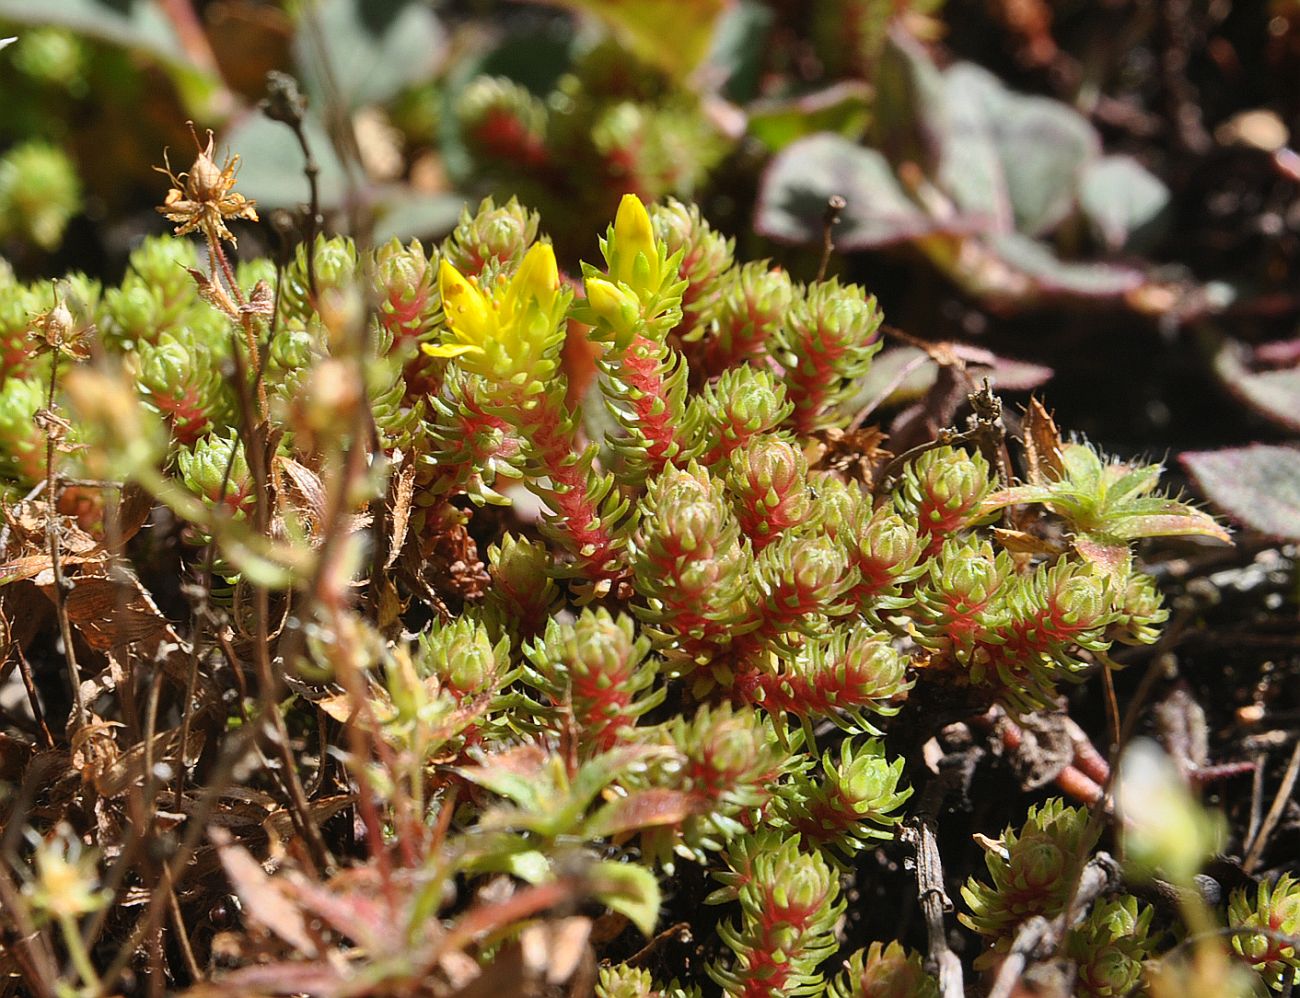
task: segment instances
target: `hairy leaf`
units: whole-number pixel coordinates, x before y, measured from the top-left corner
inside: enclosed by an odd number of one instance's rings
[[[1284,446],[1255,445],[1213,452],[1192,452],[1181,454],[1180,459],[1209,499],[1229,515],[1251,529],[1285,538],[1300,539],[1300,449]]]

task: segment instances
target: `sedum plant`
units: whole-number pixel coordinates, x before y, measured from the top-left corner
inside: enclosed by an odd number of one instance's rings
[[[266,930],[264,951],[238,953],[223,986],[254,993],[279,972],[299,990],[450,993],[505,954],[536,947],[547,912],[606,910],[614,931],[656,935],[666,879],[694,863],[720,882],[716,936],[692,979],[665,985],[636,961],[600,968],[594,988],[604,996],[687,995],[712,985],[733,996],[936,994],[931,969],[894,939],[849,946],[839,932],[850,871],[893,841],[913,794],[900,717],[928,739],[942,722],[926,706],[943,702],[969,718],[999,705],[1014,716],[1056,706],[1062,687],[1110,667],[1113,642],[1153,643],[1166,612],[1129,548],[1140,536],[1223,532],[1192,506],[1155,496],[1156,469],[1111,462],[1038,416],[1024,480],[1014,478],[989,418],[897,456],[875,451],[850,475],[822,446],[853,421],[853,393],[880,345],[882,311],[866,289],[834,280],[798,284],[770,262],[742,261],[693,206],[623,196],[594,261],[566,270],[533,211],[487,199],[437,247],[319,237],[298,247],[279,274],[262,261],[231,262],[235,227],[258,217],[209,141],[173,185],[160,211],[207,253],[172,235],[142,242],[119,286],[79,296],[76,324],[28,285],[0,284],[1,472],[6,496],[103,481],[162,506],[157,533],[180,526],[186,572],[209,583],[195,603],[194,632],[145,629],[147,593],[135,575],[134,631],[154,638],[182,740],[245,736],[277,761],[254,779],[294,844],[271,873],[252,856],[265,842],[204,831],[248,922]],[[1059,915],[1096,840],[1085,814],[1051,801],[986,855],[992,884],[969,883],[964,923],[1000,956],[1026,917]],[[1123,899],[1099,904],[1063,943],[1090,994],[1119,994],[1147,953],[1149,915]],[[120,544],[64,521],[75,584],[106,577]],[[14,530],[23,558],[6,551],[5,582],[37,585],[48,541]],[[1244,935],[1241,952],[1278,981],[1288,958]],[[1289,880],[1234,919],[1286,917]],[[166,777],[188,788],[210,759],[171,754]],[[102,365],[69,348],[73,326],[96,329]],[[335,960],[294,926],[321,925],[349,957]],[[114,808],[109,766],[83,784]],[[83,703],[73,729],[98,732],[89,711],[115,708]],[[97,631],[87,653],[117,647]],[[346,842],[329,821],[346,810]],[[212,600],[214,573],[232,589]],[[54,433],[62,411],[76,433]]]

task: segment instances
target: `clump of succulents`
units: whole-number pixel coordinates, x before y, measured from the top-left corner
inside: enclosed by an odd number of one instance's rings
[[[592,262],[567,279],[533,212],[485,200],[439,247],[394,243],[374,248],[322,235],[287,264],[276,295],[268,266],[228,263],[229,223],[257,218],[208,144],[159,210],[207,243],[207,262],[176,236],[143,242],[120,286],[86,297],[85,316],[124,375],[121,383],[36,353],[35,289],[1,284],[0,474],[10,494],[44,478],[48,439],[35,415],[66,387],[80,418],[119,429],[99,438],[107,473],[134,480],[168,508],[212,554],[201,563],[236,582],[235,614],[215,621],[223,646],[255,649],[259,688],[293,672],[296,702],[270,704],[324,739],[339,721],[350,739],[339,750],[375,875],[390,893],[395,941],[340,928],[378,969],[454,938],[481,957],[535,913],[574,899],[596,900],[649,936],[660,915],[659,877],[688,862],[704,865],[722,885],[709,900],[726,906],[707,976],[729,996],[831,993],[842,998],[936,994],[920,957],[892,941],[875,942],[835,965],[845,872],[858,855],[892,839],[912,792],[889,726],[910,698],[943,695],[977,713],[999,704],[1016,715],[1054,704],[1061,688],[1107,666],[1113,641],[1154,642],[1165,612],[1128,546],[1143,535],[1222,532],[1193,507],[1154,495],[1156,470],[1108,461],[1080,443],[1041,450],[1055,428],[1042,425],[1025,481],[1013,480],[976,434],[958,432],[849,478],[813,444],[849,426],[852,394],[880,345],[881,309],[866,289],[834,280],[800,284],[767,262],[743,262],[693,207],[624,196]],[[1096,839],[1085,815],[1053,801],[987,852],[991,884],[968,884],[966,923],[999,955],[1026,917],[1060,915]],[[1150,913],[1122,900],[1101,903],[1064,941],[1088,994],[1119,994],[1145,956]],[[483,84],[467,96],[479,136],[543,163],[562,149],[562,123],[507,86]],[[471,904],[482,926],[455,937],[450,898],[506,875],[523,888],[501,926]],[[697,993],[628,964],[601,969],[596,991],[607,997]],[[1254,906],[1234,901],[1236,925],[1258,917],[1291,931],[1288,880]],[[1293,955],[1243,934],[1239,951],[1275,981],[1294,967]],[[638,126],[623,109],[586,110],[601,116],[610,157]],[[632,161],[612,184],[658,192],[681,185]],[[1041,505],[1043,530],[999,527],[1006,508]],[[295,892],[315,904],[344,883]],[[594,374],[572,364],[574,343],[593,361]],[[54,453],[64,469],[74,448],[64,439]]]
[[[1273,883],[1261,882],[1253,895],[1244,889],[1233,892],[1228,905],[1228,921],[1233,930],[1232,949],[1258,973],[1273,990],[1281,991],[1300,982],[1300,957],[1297,950],[1297,937],[1300,932],[1300,883],[1292,874],[1284,874]]]

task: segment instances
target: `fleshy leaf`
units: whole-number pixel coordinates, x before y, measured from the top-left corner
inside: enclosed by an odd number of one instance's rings
[[[1180,459],[1205,495],[1222,510],[1246,527],[1283,538],[1300,539],[1300,450],[1287,446],[1255,445],[1213,452],[1191,452],[1182,454]]]
[[[1144,278],[1138,270],[1113,264],[1062,261],[1046,245],[1019,233],[1009,233],[991,238],[990,246],[1004,263],[1030,278],[1041,293],[1101,298],[1118,297],[1141,286]]]

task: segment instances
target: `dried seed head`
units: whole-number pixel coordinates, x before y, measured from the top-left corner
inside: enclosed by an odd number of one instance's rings
[[[174,174],[166,160],[164,168],[154,168],[167,175],[172,184],[163,204],[156,209],[176,225],[175,233],[182,236],[199,229],[212,244],[224,238],[235,245],[237,241],[225,224],[228,219],[258,220],[254,202],[233,190],[240,158],[237,154],[230,156],[222,166],[218,167],[213,156],[214,138],[209,130],[206,147],[201,144],[191,124],[198,152],[190,170],[179,175]]]

